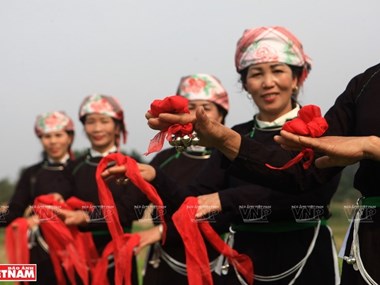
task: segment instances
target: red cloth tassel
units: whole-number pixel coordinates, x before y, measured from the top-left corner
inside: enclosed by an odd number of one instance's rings
[[[185,246],[186,260],[188,280],[190,285],[211,285],[213,284],[206,247],[203,238],[202,233],[216,250],[225,256],[226,256],[229,261],[244,278],[249,285],[253,284],[254,273],[253,268],[253,264],[250,258],[244,254],[240,254],[225,243],[213,229],[207,221],[196,221],[195,215],[196,213],[195,209],[198,207],[198,201],[196,197],[188,197],[181,206],[174,214],[172,218],[177,229],[183,240]]]
[[[298,135],[314,137],[318,137],[322,136],[324,132],[328,129],[328,125],[326,120],[321,116],[321,112],[319,107],[314,105],[306,105],[299,110],[297,118],[285,123],[282,128],[284,130],[292,133]],[[298,155],[281,167],[276,167],[269,164],[265,164],[268,168],[276,170],[283,170],[288,168],[294,165],[300,161],[305,158],[307,159],[303,164],[303,169],[308,169],[311,165],[314,159],[314,151],[310,148],[304,148]]]
[[[28,240],[27,236],[28,228],[27,220],[24,218],[17,218],[10,224],[6,227],[5,232],[5,245],[7,254],[8,262],[11,264],[29,264],[30,260],[29,250],[28,245]]]
[[[64,223],[56,214],[50,206],[60,207],[69,210],[82,209],[82,207],[88,207],[92,203],[84,202],[74,197],[67,200],[67,204],[55,201],[52,195],[43,195],[36,198],[34,202],[35,210],[41,221],[40,226],[46,241],[49,246],[49,250],[57,280],[57,284],[67,284],[61,267],[63,267],[71,284],[76,284],[75,272],[77,272],[82,281],[85,285],[89,284],[89,274],[90,267],[93,261],[89,257],[97,257],[93,240],[89,233],[82,233],[75,227],[67,227]],[[91,252],[83,255],[87,251]]]
[[[107,224],[113,240],[107,245],[102,255],[102,258],[97,267],[96,280],[98,285],[98,280],[102,280],[103,284],[108,284],[106,278],[107,266],[108,262],[107,257],[113,253],[115,262],[115,281],[116,285],[121,285],[125,281],[127,285],[131,285],[131,274],[133,250],[140,242],[140,236],[137,234],[124,234],[117,211],[112,211],[110,216],[108,215],[110,219]],[[117,165],[126,165],[126,175],[136,187],[146,194],[148,198],[154,205],[158,206],[158,212],[162,223],[164,227],[163,236],[162,238],[164,243],[166,232],[166,225],[163,216],[163,204],[154,187],[143,179],[141,175],[135,160],[119,153],[114,153],[103,158],[98,165],[96,174],[96,178],[98,185],[98,193],[101,204],[116,208],[112,194],[101,175],[111,162],[115,161]]]
[[[151,108],[149,111],[153,116],[158,117],[160,113],[172,113],[174,114],[189,113],[188,106],[188,101],[186,98],[176,95],[167,97],[162,100],[154,100],[151,104]],[[143,155],[147,155],[151,153],[160,151],[163,146],[165,137],[170,142],[172,134],[175,134],[181,136],[192,133],[193,127],[191,123],[183,125],[177,124],[172,125],[167,129],[161,131],[151,140],[147,152]]]

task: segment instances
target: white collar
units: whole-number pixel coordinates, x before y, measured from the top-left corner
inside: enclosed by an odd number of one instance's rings
[[[105,152],[101,153],[91,148],[90,151],[91,158],[92,157],[104,157],[111,153],[113,153],[117,152],[117,148],[118,147],[114,146],[112,147],[108,150]]]
[[[65,165],[70,158],[70,156],[67,152],[64,157],[58,161],[54,160],[50,157],[47,157],[48,163],[51,164],[61,164]]]
[[[192,145],[186,148],[187,153],[188,152],[195,152],[202,153],[206,151],[206,147],[198,145]]]
[[[256,123],[260,128],[264,128],[281,127],[285,124],[286,121],[293,119],[298,116],[298,112],[300,109],[300,107],[297,103],[296,107],[287,113],[278,118],[271,122],[266,121],[262,121],[257,118],[257,114],[256,117]]]

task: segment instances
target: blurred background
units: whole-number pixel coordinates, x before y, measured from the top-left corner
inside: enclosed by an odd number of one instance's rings
[[[0,48],[0,93],[2,98],[0,117],[1,145],[3,149],[0,153],[0,203],[7,204],[22,169],[40,160],[41,147],[33,131],[34,118],[38,113],[54,110],[65,110],[76,122],[75,150],[80,153],[87,148],[88,144],[77,116],[78,106],[85,96],[94,93],[101,93],[117,97],[124,107],[129,134],[128,141],[123,150],[149,162],[152,157],[142,156],[155,132],[147,128],[144,116],[152,100],[174,94],[180,77],[193,73],[211,73],[218,77],[229,92],[231,103],[231,110],[226,122],[228,126],[250,120],[256,111],[240,86],[233,59],[236,43],[245,29],[265,25],[281,25],[292,31],[303,43],[305,51],[313,59],[313,68],[299,97],[301,104],[316,104],[325,113],[353,76],[376,64],[379,58],[378,49],[380,38],[377,21],[380,4],[378,0],[357,1],[353,0],[318,1],[238,0],[233,1],[203,0],[184,1],[166,0],[159,1],[101,0],[17,0],[0,2],[0,33],[2,37]],[[339,247],[348,224],[348,219],[344,206],[354,202],[358,194],[351,186],[356,165],[344,170],[340,188],[333,201],[331,223]],[[0,258],[5,257],[4,250],[0,247]]]

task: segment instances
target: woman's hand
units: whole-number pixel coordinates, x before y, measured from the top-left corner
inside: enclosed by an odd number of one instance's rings
[[[63,220],[66,225],[70,226],[74,226],[85,225],[90,222],[90,218],[88,214],[84,211],[80,210],[74,210],[76,211],[70,210],[61,209],[57,209],[55,210],[58,216]]]
[[[198,208],[196,213],[195,218],[199,219],[203,217],[204,218],[211,214],[212,213],[220,212],[222,209],[220,200],[218,192],[215,193],[198,196]]]
[[[380,140],[378,137],[371,136],[367,137],[355,137],[333,136],[329,136],[314,138],[295,135],[285,131],[281,131],[281,136],[276,136],[275,141],[279,143],[284,148],[288,150],[295,150],[304,147],[308,147],[325,154],[326,155],[315,160],[316,167],[323,168],[337,166],[344,166],[353,164],[363,159],[370,159],[379,160],[380,158],[379,144]]]
[[[26,218],[28,227],[30,229],[32,229],[36,227],[40,224],[40,221],[38,215],[34,215],[30,216]]]
[[[139,246],[135,248],[135,254],[137,255],[143,248],[147,246],[155,243],[161,240],[162,234],[162,225],[158,225],[146,230],[140,231],[136,233],[140,236],[140,241]]]
[[[298,151],[302,150],[303,147],[305,147],[301,142],[300,140],[301,136],[293,134],[289,132],[282,130],[279,135],[274,136],[274,140],[279,144],[286,150]],[[308,137],[303,137],[306,138]]]
[[[145,181],[150,182],[154,180],[156,176],[156,170],[150,165],[141,163],[137,163],[138,168],[142,177],[143,177]],[[124,175],[126,172],[125,164],[120,166],[115,166],[108,168],[100,175],[104,178],[110,178],[113,176],[117,176]]]
[[[194,115],[186,113],[179,114],[165,113],[161,113],[158,117],[154,117],[151,113],[147,112],[145,116],[148,121],[148,125],[151,129],[158,130],[165,130],[169,127],[174,124],[182,124],[193,123],[196,119]]]
[[[64,201],[64,199],[62,195],[56,192],[54,192],[50,194],[53,195],[53,198],[55,201],[63,203]]]

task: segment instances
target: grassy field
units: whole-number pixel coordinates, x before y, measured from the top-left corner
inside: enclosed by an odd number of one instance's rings
[[[337,202],[332,204],[330,209],[332,213],[332,217],[329,219],[328,223],[331,228],[332,228],[338,251],[339,250],[341,246],[347,229],[349,225],[349,218],[344,210],[345,206],[352,205],[351,201],[348,201],[344,202]]]

